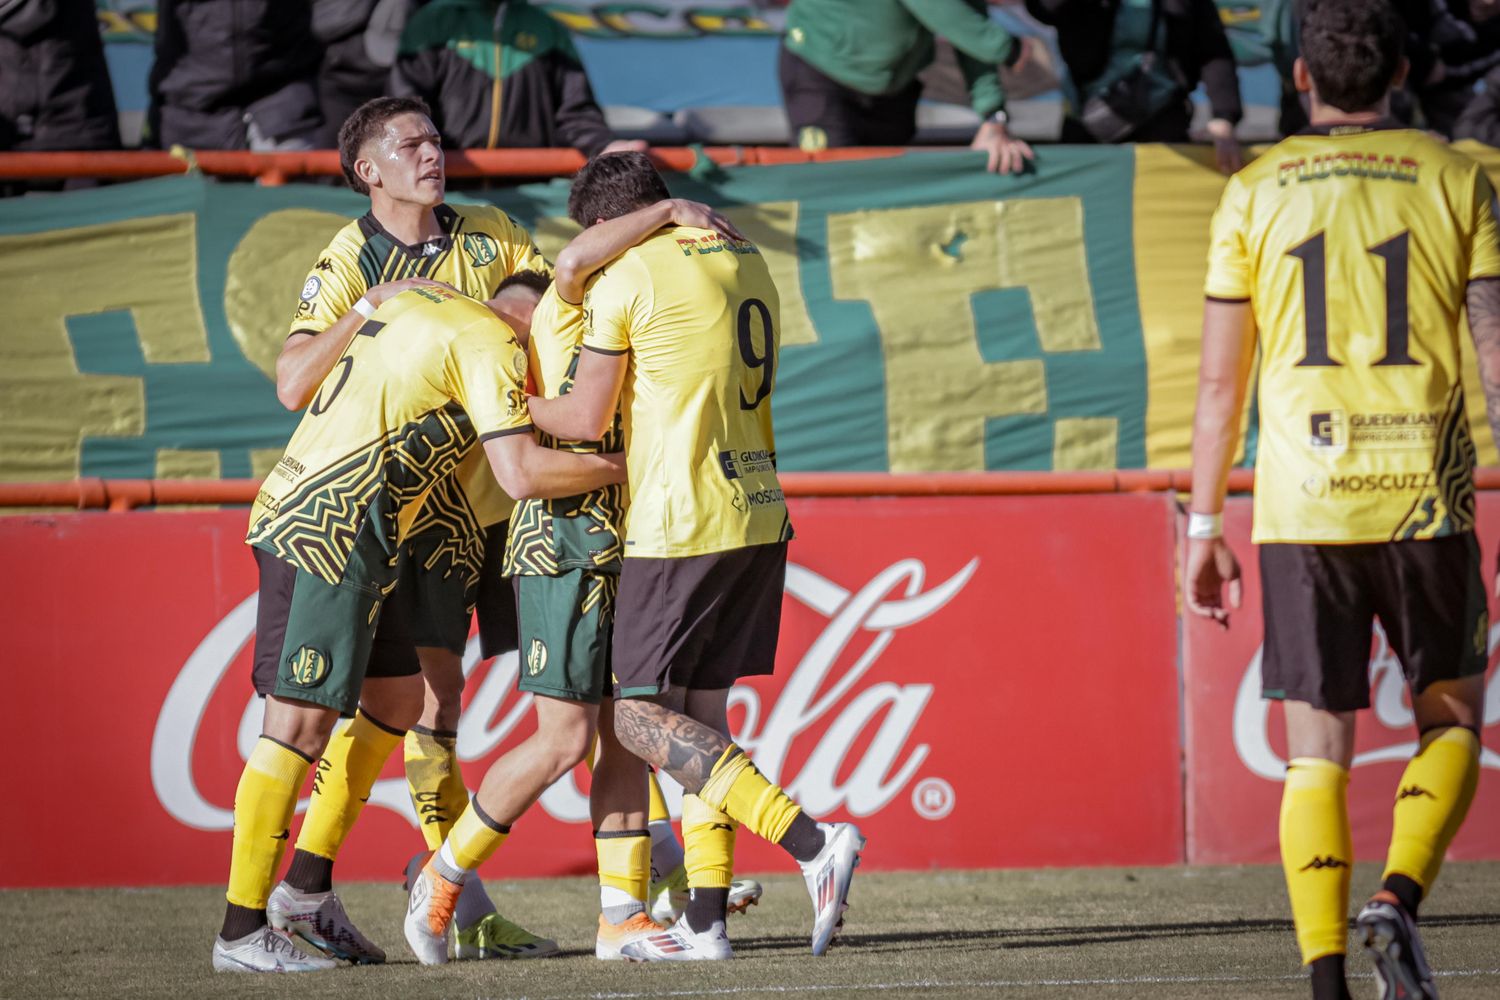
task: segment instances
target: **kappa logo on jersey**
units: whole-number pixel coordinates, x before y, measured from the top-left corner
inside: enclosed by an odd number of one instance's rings
[[[329,272],[333,270],[334,266],[332,261],[328,258],[324,257],[319,259],[315,265],[315,269],[320,271]]]
[[[498,259],[499,249],[497,241],[486,233],[471,233],[464,235],[462,243],[464,251],[468,254],[474,267],[481,267],[491,263]]]
[[[315,276],[309,276],[303,287],[300,297],[301,301],[306,302],[312,301],[319,293],[321,289],[321,279]]]
[[[329,662],[325,654],[315,648],[303,645],[288,660],[291,672],[291,680],[300,687],[309,688],[319,686],[326,678],[329,671]]]
[[[528,675],[534,677],[542,673],[547,664],[548,654],[545,643],[540,638],[533,638],[527,652],[526,662]]]

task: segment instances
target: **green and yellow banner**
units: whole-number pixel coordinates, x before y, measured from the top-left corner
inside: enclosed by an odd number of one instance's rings
[[[733,169],[702,176],[668,175],[674,193],[720,205],[766,255],[782,293],[782,355],[774,404],[782,469],[894,472],[1186,467],[1194,399],[1207,227],[1224,180],[1194,149],[1139,147],[1042,149],[1034,172],[1018,178],[989,175],[979,154],[915,152],[889,159]],[[0,202],[0,282],[7,308],[0,337],[0,481],[40,481],[77,477],[251,477],[273,465],[297,420],[274,397],[273,367],[309,265],[338,228],[367,209],[365,199],[329,186],[260,187],[184,176]],[[565,217],[565,180],[452,197],[496,202],[532,230],[549,257],[577,230]],[[1495,462],[1476,380],[1469,395],[1483,461]],[[1471,148],[1499,176],[1500,151]]]

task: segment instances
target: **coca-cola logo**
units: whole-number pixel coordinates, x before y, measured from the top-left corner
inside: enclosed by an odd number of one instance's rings
[[[1374,628],[1375,650],[1370,661],[1371,707],[1375,720],[1388,731],[1394,741],[1356,754],[1352,763],[1354,767],[1390,761],[1405,762],[1418,750],[1418,743],[1409,737],[1414,733],[1414,716],[1406,695],[1406,681],[1400,662],[1391,647],[1383,630],[1377,622]],[[1258,777],[1277,782],[1284,781],[1286,762],[1272,747],[1270,728],[1270,702],[1261,697],[1261,666],[1263,647],[1259,647],[1247,666],[1237,691],[1233,712],[1233,739],[1236,752],[1244,766]],[[1500,684],[1490,683],[1487,688],[1483,718],[1483,727],[1500,723]],[[1480,766],[1500,770],[1500,755],[1489,749],[1482,749]],[[1489,629],[1488,646],[1492,656],[1500,640],[1500,623]]]
[[[926,743],[909,744],[934,690],[930,683],[863,682],[897,633],[937,613],[963,590],[979,567],[977,556],[947,580],[925,591],[926,566],[917,558],[894,562],[854,592],[796,563],[787,567],[786,594],[828,621],[787,675],[785,685],[769,705],[753,687],[739,686],[730,693],[731,716],[740,719],[734,739],[753,754],[759,768],[818,816],[843,808],[856,816],[868,816],[886,807],[914,781],[931,748]],[[232,829],[232,807],[206,798],[195,781],[191,760],[205,713],[218,686],[254,634],[257,598],[252,594],[215,624],[184,663],[162,704],[151,747],[151,777],[160,805],[179,822],[204,830]],[[457,754],[465,762],[487,757],[529,714],[532,696],[515,691],[520,662],[515,652],[494,659],[467,705],[458,731]],[[570,774],[551,786],[540,799],[541,808],[561,822],[587,822],[588,799]],[[943,778],[928,776],[913,796],[913,808],[929,819],[940,819],[953,810],[953,789]],[[367,804],[390,810],[417,824],[404,779],[377,781]],[[260,732],[261,703],[250,695],[240,716],[236,740],[241,759],[247,759]],[[805,735],[816,740],[795,774],[786,773],[794,744]],[[481,664],[477,638],[471,640],[462,661],[468,676]],[[846,761],[852,747],[865,742],[864,754],[850,766]],[[675,806],[681,791],[664,780],[668,801]]]

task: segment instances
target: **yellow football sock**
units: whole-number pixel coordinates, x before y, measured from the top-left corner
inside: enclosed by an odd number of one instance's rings
[[[502,845],[509,833],[509,826],[499,824],[486,815],[476,802],[471,803],[457,819],[444,843],[453,861],[462,871],[472,871],[485,861]]]
[[[435,851],[442,843],[458,818],[469,805],[469,797],[456,754],[456,735],[436,733],[422,727],[414,727],[405,735],[404,748],[405,769],[412,800],[427,847]]]
[[[649,860],[651,843],[649,834],[643,830],[595,833],[600,889],[614,889],[643,905],[647,899],[650,876]]]
[[[648,823],[670,822],[671,818],[655,769],[648,769],[648,782],[649,804]]]
[[[1426,894],[1435,881],[1447,849],[1463,821],[1477,789],[1480,745],[1475,733],[1465,728],[1452,727],[1430,731],[1422,736],[1419,749],[1403,773],[1396,797],[1392,837],[1383,878],[1399,873],[1417,882]]]
[[[1334,762],[1317,758],[1294,758],[1288,765],[1280,814],[1280,848],[1297,937],[1304,965],[1326,955],[1346,953],[1348,896],[1353,853],[1346,798],[1348,771]]]
[[[711,808],[724,812],[759,836],[774,843],[780,841],[801,809],[780,787],[769,782],[737,746],[731,743],[712,770],[698,796]]]
[[[234,826],[230,873],[226,898],[230,904],[259,910],[265,909],[286,844],[299,792],[312,762],[301,754],[266,737],[260,737],[247,762],[236,790],[234,805]]]
[[[689,886],[695,888],[729,888],[732,881],[735,838],[737,825],[729,815],[711,807],[698,796],[688,794],[683,796],[683,814],[682,818],[686,868]]]
[[[403,734],[375,722],[360,710],[350,723],[333,735],[315,772],[312,797],[296,844],[296,848],[333,861],[356,821],[386,761],[402,740]]]

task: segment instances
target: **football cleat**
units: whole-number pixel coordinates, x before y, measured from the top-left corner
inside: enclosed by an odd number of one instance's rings
[[[1356,921],[1364,947],[1374,960],[1376,979],[1380,989],[1381,1000],[1436,1000],[1437,993],[1415,923],[1393,893],[1383,890],[1376,893],[1361,910]]]
[[[601,913],[599,920],[595,956],[601,960],[619,960],[624,958],[620,951],[623,947],[636,941],[662,932],[666,929],[641,911],[619,924],[610,923]]]
[[[448,960],[448,938],[457,902],[462,886],[445,878],[437,872],[429,860],[411,882],[408,907],[404,920],[404,931],[408,944],[423,965],[445,964]]]
[[[725,960],[734,956],[723,922],[715,921],[708,931],[694,932],[684,919],[680,919],[664,931],[642,937],[620,948],[621,957],[635,962]]]
[[[454,954],[458,960],[487,959],[526,959],[556,956],[561,952],[556,942],[536,935],[505,918],[496,912],[490,912],[468,929],[459,929],[456,935]]]
[[[764,892],[763,886],[759,882],[749,879],[734,879],[731,884],[728,895],[726,911],[731,914],[746,912],[750,906],[757,905]]]
[[[650,918],[665,927],[669,926],[681,916],[690,898],[685,865],[680,864],[662,879],[653,881],[648,892]]]
[[[267,913],[270,926],[295,935],[330,956],[357,964],[381,964],[387,959],[383,950],[368,940],[352,922],[335,892],[303,893],[282,882],[274,890],[268,900]]]
[[[799,865],[814,905],[814,924],[811,942],[813,956],[820,956],[826,952],[833,938],[841,928],[853,871],[859,864],[860,852],[867,842],[857,827],[850,823],[824,824],[818,825],[825,835],[825,846],[812,861]]]
[[[216,937],[212,953],[212,967],[219,972],[279,973],[284,972],[307,972],[338,968],[338,963],[326,956],[310,954],[298,947],[285,931],[266,925],[235,941],[226,941],[221,937]]]

